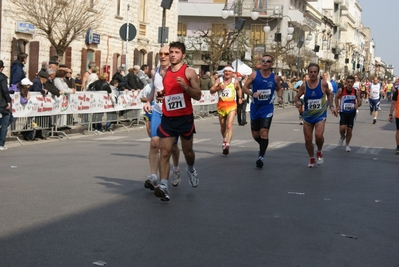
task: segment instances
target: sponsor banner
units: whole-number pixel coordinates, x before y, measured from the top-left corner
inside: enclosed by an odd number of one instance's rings
[[[140,100],[136,92],[122,92],[118,97],[118,101],[113,105],[110,95],[104,91],[84,91],[82,92],[76,92],[75,94],[61,95],[60,97],[52,96],[51,94],[44,96],[37,92],[30,92],[30,98],[27,104],[23,105],[20,102],[20,94],[17,93],[10,95],[12,99],[12,108],[14,117],[28,117],[66,114],[99,113],[143,108],[143,104]],[[198,101],[193,100],[193,105],[208,105],[217,103],[218,98],[216,94],[210,94],[209,91],[202,91],[202,98]]]

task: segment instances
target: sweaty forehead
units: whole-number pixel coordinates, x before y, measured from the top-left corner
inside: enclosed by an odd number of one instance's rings
[[[165,52],[163,53],[168,52],[169,52],[169,46],[163,46],[160,50],[159,52]]]

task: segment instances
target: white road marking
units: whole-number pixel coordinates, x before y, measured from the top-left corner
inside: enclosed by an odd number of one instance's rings
[[[364,146],[362,147],[356,151],[356,153],[365,154],[373,154],[375,155],[379,153],[383,148],[381,147],[370,147]]]
[[[108,141],[112,141],[121,139],[128,138],[128,136],[109,136],[105,137],[97,138],[96,140]]]
[[[193,144],[197,144],[203,142],[211,140],[212,139],[196,139],[194,138]]]

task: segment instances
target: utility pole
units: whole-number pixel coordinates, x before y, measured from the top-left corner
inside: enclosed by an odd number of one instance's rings
[[[125,69],[128,69],[128,50],[129,34],[129,18],[130,4],[128,4],[127,7],[127,19],[126,36],[126,44],[125,61]]]

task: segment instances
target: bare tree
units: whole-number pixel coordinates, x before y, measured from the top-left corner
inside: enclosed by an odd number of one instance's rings
[[[71,43],[76,40],[86,32],[88,28],[96,29],[102,21],[102,13],[99,11],[104,9],[99,7],[99,0],[43,0],[39,1],[35,0],[13,0],[14,8],[10,9],[14,18],[33,24],[38,31],[37,34],[46,37],[55,50],[62,63],[64,53]]]
[[[238,48],[238,59],[240,59],[242,54],[244,53],[248,44],[248,39],[245,30],[238,34],[237,31],[231,31],[225,28],[223,34],[212,34],[211,30],[199,30],[194,32],[194,36],[186,38],[186,44],[188,44],[188,49],[195,51],[197,53],[203,53],[201,60],[206,64],[210,66],[210,72],[217,70],[222,61],[226,61],[229,64],[236,59],[237,51]],[[203,50],[201,49],[206,48]]]

